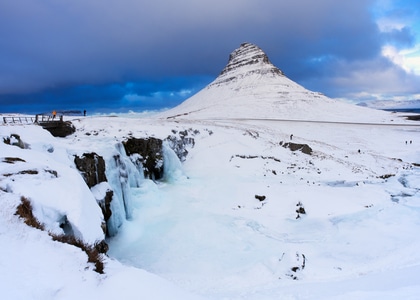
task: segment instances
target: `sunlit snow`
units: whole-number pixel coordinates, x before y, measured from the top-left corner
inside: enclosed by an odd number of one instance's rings
[[[31,147],[27,150],[1,143],[1,157],[20,157],[27,163],[1,164],[2,232],[2,265],[10,271],[2,275],[2,285],[13,299],[70,298],[75,296],[99,294],[108,299],[124,286],[124,294],[167,299],[161,288],[167,285],[160,279],[156,282],[151,273],[174,283],[177,288],[168,294],[185,296],[178,288],[203,297],[218,299],[334,299],[415,297],[420,290],[417,280],[420,270],[419,240],[417,233],[420,227],[419,168],[410,164],[419,162],[419,126],[380,126],[260,121],[193,121],[177,122],[148,119],[96,117],[72,120],[79,130],[76,134],[64,139],[54,138],[37,126],[0,126],[2,138],[16,132]],[[27,228],[13,213],[21,194],[29,197],[37,204],[35,214],[53,230],[57,214],[75,215],[74,221],[88,240],[101,238],[99,225],[93,223],[97,209],[93,200],[101,187],[88,191],[71,162],[73,154],[94,151],[108,159],[118,150],[118,143],[130,133],[135,136],[153,136],[164,138],[174,130],[190,129],[197,130],[195,144],[182,164],[169,148],[165,153],[166,179],[156,182],[142,178],[132,169],[134,183],[128,192],[132,202],[132,215],[127,219],[120,217],[121,226],[117,235],[109,241],[110,247],[104,275],[96,275],[87,265],[83,253],[76,248],[51,241],[47,235],[35,229]],[[60,177],[18,175],[12,179],[4,175],[28,168],[57,170]],[[294,142],[310,144],[314,152],[312,156],[284,148],[278,143],[289,141],[292,131]],[[296,220],[298,203],[303,205],[306,213]],[[107,173],[112,187],[112,172],[119,171],[111,166]],[[266,195],[265,201],[256,200],[255,195]],[[387,174],[394,175],[386,179],[379,178]],[[99,132],[96,136],[85,132]]]

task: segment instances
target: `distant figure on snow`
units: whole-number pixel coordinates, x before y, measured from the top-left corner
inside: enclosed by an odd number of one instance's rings
[[[290,140],[292,140],[293,136],[293,134],[290,135]]]
[[[52,119],[54,120],[56,116],[57,112],[56,114],[56,110],[53,110],[52,115]]]
[[[86,110],[84,110],[83,114],[84,112],[84,116],[86,116]]]

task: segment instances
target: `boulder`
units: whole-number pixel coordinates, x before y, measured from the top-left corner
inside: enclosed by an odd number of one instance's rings
[[[312,149],[309,145],[305,144],[300,144],[288,142],[288,143],[283,144],[281,145],[285,148],[289,148],[292,151],[296,151],[300,150],[302,152],[306,154],[311,155],[313,150]]]

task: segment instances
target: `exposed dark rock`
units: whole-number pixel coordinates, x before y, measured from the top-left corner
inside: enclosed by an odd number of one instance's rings
[[[185,130],[178,133],[179,137],[175,135],[172,135],[169,136],[164,140],[167,141],[169,146],[176,154],[181,162],[185,161],[188,154],[188,152],[187,148],[193,148],[195,144],[195,141],[193,137],[188,136],[188,132],[189,131]],[[192,132],[194,133],[192,134],[197,134],[200,132],[197,130]],[[176,134],[177,133],[173,131],[174,134]]]
[[[405,116],[407,120],[420,121],[420,115],[411,115],[409,116]]]
[[[89,188],[91,188],[97,184],[101,182],[107,181],[105,173],[105,162],[103,158],[95,153],[84,153],[82,157],[76,156],[75,157],[74,161],[78,170],[80,171],[83,177]]]
[[[220,75],[228,74],[232,71],[240,68],[244,66],[255,65],[255,70],[251,70],[254,72],[262,72],[260,67],[262,64],[271,66],[272,67],[263,71],[267,72],[282,76],[283,72],[273,65],[270,62],[267,55],[257,46],[253,44],[249,43],[242,43],[239,48],[235,50],[230,54],[228,63],[222,71]],[[224,81],[230,81],[235,79],[235,77],[229,77]]]
[[[39,174],[39,171],[35,169],[30,169],[26,170],[23,170],[16,173],[7,173],[3,174],[3,176],[8,177],[16,175],[35,175]],[[50,174],[56,178],[58,177],[58,175],[57,171],[53,170],[45,169],[43,171]]]
[[[96,198],[96,200],[98,204],[101,209],[104,219],[101,225],[101,227],[103,231],[107,236],[111,236],[111,235],[108,229],[108,221],[110,218],[112,214],[111,206],[111,202],[113,199],[114,192],[110,189],[107,189],[104,195],[100,195],[100,197],[97,193],[95,196],[100,198]]]
[[[24,162],[26,161],[22,159],[17,157],[4,157],[3,160],[3,162],[11,164],[14,164],[16,162]]]
[[[55,177],[56,179],[58,176],[58,175],[57,171],[54,170],[44,169],[45,172],[49,173]]]
[[[296,219],[300,219],[302,217],[300,216],[306,214],[306,210],[304,208],[302,203],[300,202],[298,202],[296,211],[297,214]]]
[[[76,130],[73,124],[69,121],[52,121],[48,122],[39,122],[39,126],[40,125],[45,129],[49,131],[54,137],[65,137],[74,133]]]
[[[157,180],[163,178],[163,163],[162,140],[156,138],[150,137],[148,138],[130,138],[122,143],[128,156],[135,154],[139,154],[141,157],[141,163],[143,164],[144,172],[144,176],[153,180]]]
[[[32,175],[37,175],[39,173],[38,170],[23,170],[19,172],[18,173],[18,174],[22,174],[25,175],[23,174]]]
[[[378,176],[378,178],[385,179],[387,179],[391,177],[395,176],[395,174],[383,174],[385,175]]]
[[[106,167],[103,157],[93,152],[91,153],[84,153],[82,157],[76,156],[75,157],[74,161],[78,170],[80,171],[85,181],[89,188],[91,188],[96,185],[102,182],[107,182],[107,178],[105,173]],[[112,214],[111,205],[111,200],[112,202],[114,192],[110,189],[108,189],[103,199],[96,199],[98,204],[102,211],[104,218],[105,222],[101,225],[103,230],[109,237],[107,226],[107,222],[110,218]]]
[[[277,158],[272,156],[266,156],[248,155],[233,155],[235,156],[231,156],[230,161],[232,161],[232,159],[236,157],[238,158],[247,159],[251,159],[260,158],[266,160],[272,160],[276,162],[281,162],[280,159]]]
[[[260,201],[264,201],[266,198],[266,196],[264,195],[254,195],[256,196],[254,197]]]
[[[297,252],[296,255],[296,265],[290,268],[290,272],[285,275],[287,276],[294,280],[299,280],[299,273],[305,269],[306,263],[306,258],[304,254],[301,254]]]
[[[113,195],[113,191],[111,190],[107,190],[105,197],[103,201],[99,202],[99,204],[102,210],[104,216],[104,220],[107,221],[108,221],[112,214],[112,212],[110,206],[112,199]]]
[[[105,240],[104,240],[100,241],[101,242],[95,244],[94,247],[99,253],[103,253],[106,254],[109,249],[109,247],[107,243],[106,244]]]
[[[283,143],[285,144],[280,143],[284,148],[288,148],[292,151],[296,151],[300,150],[301,152],[306,154],[311,155],[313,150],[312,149],[309,145],[305,144],[300,144],[288,142],[289,143]]]
[[[29,147],[29,145],[23,142],[18,134],[11,134],[10,137],[5,137],[3,138],[3,142],[8,145],[11,145],[16,146],[22,149],[28,149]]]

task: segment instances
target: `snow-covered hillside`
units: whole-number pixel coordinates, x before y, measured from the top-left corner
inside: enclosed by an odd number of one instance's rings
[[[230,54],[228,63],[219,76],[205,88],[178,106],[162,114],[161,118],[194,119],[241,118],[264,119],[283,119],[325,121],[382,123],[391,121],[398,122],[392,115],[379,111],[331,99],[321,93],[308,90],[288,78],[275,66],[270,62],[267,56],[258,46],[248,43],[244,43]]]
[[[304,89],[284,76],[255,45],[245,44],[232,54],[228,65],[211,85],[178,107],[163,114],[146,118],[135,115],[71,118],[77,132],[65,138],[54,138],[38,125],[0,124],[0,266],[0,288],[3,299],[358,299],[417,299],[420,292],[420,239],[418,235],[420,228],[420,123],[406,120],[399,115],[340,103]],[[96,273],[85,252],[75,246],[53,241],[52,235],[73,235],[89,245],[105,239],[103,228],[104,216],[97,202],[107,189],[112,189],[111,216],[106,223],[114,236],[105,238],[110,249],[104,259],[104,274]],[[123,143],[129,138],[152,138],[162,140],[163,178],[155,180],[144,177],[138,154],[127,155]],[[105,160],[107,180],[89,188],[75,165],[75,156],[93,152]],[[44,231],[27,226],[15,212],[24,197],[30,201],[34,215],[44,227]],[[181,163],[179,156],[178,142],[185,146]]]

